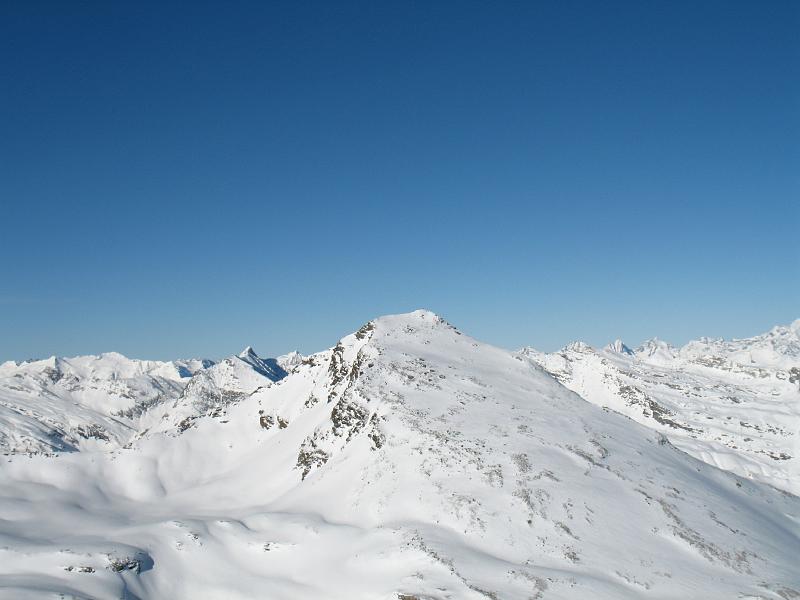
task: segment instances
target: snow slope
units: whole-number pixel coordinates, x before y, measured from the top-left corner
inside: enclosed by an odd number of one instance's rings
[[[114,598],[427,599],[636,598],[790,598],[800,596],[800,498],[715,468],[678,450],[660,433],[583,400],[526,357],[483,344],[464,335],[432,313],[419,311],[374,320],[327,351],[302,358],[287,376],[224,404],[224,416],[200,411],[189,427],[147,433],[126,448],[42,456],[8,456],[0,466],[0,596],[11,598],[67,597]]]
[[[657,339],[649,340],[633,351],[619,341],[597,350],[583,343],[573,343],[557,353],[547,354],[526,347],[520,354],[538,363],[566,386],[594,404],[609,407],[666,434],[680,448],[704,461],[747,477],[765,482],[800,495],[800,324],[799,320],[787,327],[776,327],[762,335],[742,340],[700,339],[677,349]]]

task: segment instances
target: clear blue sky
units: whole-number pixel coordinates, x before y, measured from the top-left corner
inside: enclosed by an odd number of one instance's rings
[[[116,350],[136,357],[223,356],[251,343],[260,354],[321,350],[374,316],[424,307],[436,311],[471,335],[509,348],[530,344],[549,351],[577,337],[599,345],[619,336],[632,344],[654,335],[679,343],[701,335],[744,337],[800,316],[800,2],[784,2],[312,2],[42,2],[17,0],[0,5],[0,360]]]

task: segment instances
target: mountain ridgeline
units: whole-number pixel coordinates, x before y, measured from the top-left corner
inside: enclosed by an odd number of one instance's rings
[[[633,350],[619,341],[599,351],[580,343],[553,354],[508,351],[473,340],[433,313],[418,311],[375,319],[320,353],[263,359],[250,349],[217,363],[131,361],[116,354],[0,366],[4,462],[0,468],[0,597],[44,597],[55,594],[91,598],[359,598],[402,600],[574,598],[800,598],[800,499],[796,494],[798,323],[745,341],[702,340],[677,350],[656,340]]]

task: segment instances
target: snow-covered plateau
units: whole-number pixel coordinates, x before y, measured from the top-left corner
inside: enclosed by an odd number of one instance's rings
[[[634,350],[619,341],[600,351],[578,342],[557,353],[503,350],[474,340],[429,311],[377,318],[321,353],[261,359],[251,348],[221,361],[137,361],[116,354],[0,364],[0,598],[339,599],[355,600],[715,598],[800,599],[800,503],[798,479],[800,403],[800,321],[748,340],[701,340],[677,349],[655,339]]]

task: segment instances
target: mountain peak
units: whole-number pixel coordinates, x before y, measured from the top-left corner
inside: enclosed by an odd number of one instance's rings
[[[288,372],[294,367],[302,364],[304,357],[297,351],[293,351],[286,354],[277,357],[276,360],[281,367]]]
[[[379,330],[385,333],[396,332],[404,335],[415,334],[427,331],[442,330],[452,331],[456,335],[462,334],[442,317],[431,311],[420,309],[411,312],[387,315],[376,318],[368,322],[353,334],[357,340],[363,339],[364,335],[373,330]]]
[[[286,376],[286,372],[276,359],[272,358],[263,358],[259,357],[251,346],[247,346],[236,358],[248,365],[258,373],[273,381],[276,381]]]
[[[409,312],[389,315],[385,315],[375,319],[375,322],[380,323],[394,325],[404,324],[423,323],[436,324],[445,322],[442,318],[432,311],[424,309],[419,309]]]
[[[584,353],[593,351],[593,349],[590,345],[583,341],[578,340],[570,342],[564,346],[561,350],[563,352],[571,352]]]
[[[634,351],[624,344],[621,339],[616,339],[615,341],[605,346],[604,349],[606,351],[624,355],[632,356],[634,355]]]
[[[248,345],[248,346],[241,351],[238,356],[242,358],[250,358],[254,357],[258,358],[258,356],[254,350],[253,347]]]

